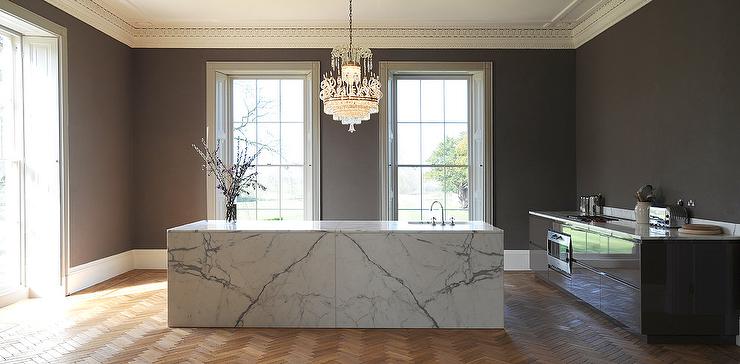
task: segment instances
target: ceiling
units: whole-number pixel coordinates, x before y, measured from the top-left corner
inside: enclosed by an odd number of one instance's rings
[[[348,16],[348,0],[342,0],[275,0],[269,1],[253,0],[99,0],[100,4],[133,25],[156,26],[258,26],[286,25],[293,26],[340,26],[346,24]],[[529,24],[535,26],[545,26],[554,21],[575,22],[594,10],[604,0],[465,0],[461,1],[433,0],[353,0],[354,18],[357,24],[384,25],[396,26],[408,24],[423,25],[488,25]]]
[[[575,48],[651,0],[353,0],[354,23],[357,37],[371,47],[452,48]],[[346,36],[348,0],[45,0],[133,47],[329,47]]]

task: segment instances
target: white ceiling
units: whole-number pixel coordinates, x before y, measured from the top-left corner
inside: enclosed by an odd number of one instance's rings
[[[375,48],[503,48],[569,49],[578,47],[652,0],[354,0],[355,35],[359,45]],[[345,41],[347,36],[348,0],[45,0],[131,47],[175,47],[212,48],[216,47],[295,48],[328,48]]]
[[[346,24],[348,15],[348,0],[342,0],[130,0],[98,0],[100,4],[135,27],[162,26],[271,26],[279,25],[298,26],[333,26]],[[436,25],[457,26],[494,26],[527,24],[541,27],[558,20],[568,23],[577,22],[605,0],[371,0],[353,0],[354,18],[358,25],[389,26],[413,25],[422,26]]]

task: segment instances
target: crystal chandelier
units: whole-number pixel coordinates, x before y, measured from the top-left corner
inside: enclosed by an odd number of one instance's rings
[[[325,114],[332,115],[334,120],[339,121],[344,125],[349,125],[349,132],[355,132],[355,124],[359,124],[363,121],[369,120],[371,114],[378,112],[379,101],[382,96],[381,87],[378,76],[372,72],[372,52],[367,48],[353,47],[352,38],[352,0],[349,0],[349,45],[336,46],[331,53],[331,63],[332,71],[325,74],[321,84],[320,98],[324,104]]]

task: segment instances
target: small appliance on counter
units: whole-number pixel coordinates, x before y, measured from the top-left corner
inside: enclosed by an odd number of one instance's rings
[[[679,200],[678,204],[661,207],[651,206],[649,209],[649,223],[651,225],[663,228],[680,228],[688,223],[688,210],[683,206],[683,202]]]
[[[604,197],[600,194],[593,195],[588,195],[580,196],[579,201],[579,210],[581,214],[588,216],[599,216],[603,214],[604,202]]]

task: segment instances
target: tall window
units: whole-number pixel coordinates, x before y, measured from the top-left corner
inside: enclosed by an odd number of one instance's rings
[[[18,117],[16,104],[20,96],[18,90],[19,75],[20,39],[14,34],[0,30],[0,294],[16,288],[21,285],[21,206],[20,171],[22,151],[20,140],[20,133],[22,129],[22,119]]]
[[[319,180],[318,151],[319,131],[318,108],[312,96],[318,88],[314,77],[319,71],[318,62],[267,62],[263,63],[241,62],[208,62],[208,83],[214,87],[208,90],[209,128],[214,133],[208,137],[226,146],[223,158],[229,162],[237,151],[246,149],[250,155],[259,152],[256,162],[257,182],[264,187],[251,190],[237,199],[237,220],[319,220]],[[209,219],[221,219],[224,215],[222,198],[209,179]]]
[[[64,67],[60,67],[63,57],[66,30],[12,3],[4,2],[0,4],[0,303],[25,298],[29,291],[38,296],[57,295],[64,289],[63,275],[66,270],[66,251],[64,246],[67,216],[63,213],[66,200],[64,165],[65,157],[64,151],[63,78]]]
[[[260,152],[257,159],[258,182],[266,188],[251,190],[249,195],[242,195],[237,202],[237,219],[254,220],[304,220],[306,216],[306,207],[304,183],[306,163],[304,144],[304,126],[305,122],[304,103],[305,99],[303,95],[306,81],[301,78],[261,79],[249,78],[231,78],[233,127],[232,132],[232,142],[234,153],[246,147],[250,154]]]
[[[439,208],[429,211],[432,204],[437,200],[445,207],[447,221],[453,216],[457,221],[482,220],[491,222],[492,208],[491,182],[492,152],[490,145],[491,104],[490,93],[490,64],[481,64],[381,62],[381,81],[388,86],[388,94],[380,114],[382,147],[381,152],[381,215],[384,219],[407,221],[441,219]]]
[[[468,138],[469,106],[468,97],[470,80],[466,77],[447,77],[441,78],[400,77],[396,79],[396,87],[397,175],[397,189],[398,193],[397,214],[398,220],[431,220],[432,214],[429,208],[433,201],[440,201],[446,207],[448,215],[459,220],[469,220],[469,165]]]

